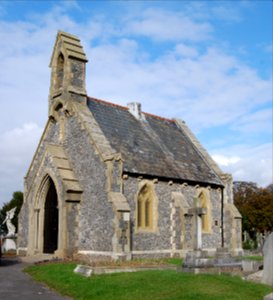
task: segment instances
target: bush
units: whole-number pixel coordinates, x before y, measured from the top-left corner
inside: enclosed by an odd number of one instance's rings
[[[257,249],[257,241],[255,240],[249,239],[245,242],[243,242],[243,249],[248,250],[253,250]]]

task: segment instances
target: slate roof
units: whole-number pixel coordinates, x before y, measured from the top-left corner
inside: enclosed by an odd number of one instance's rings
[[[183,180],[195,182],[222,185],[221,179],[218,176],[208,165],[187,136],[177,124],[172,120],[166,119],[143,112],[146,121],[142,121],[135,118],[129,111],[127,107],[117,105],[93,98],[88,98],[88,106],[93,115],[113,149],[121,154],[124,161],[124,172],[159,177],[163,177],[175,180]]]

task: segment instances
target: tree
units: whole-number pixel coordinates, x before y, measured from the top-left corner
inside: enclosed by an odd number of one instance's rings
[[[244,233],[246,231],[251,235],[253,229],[249,219],[248,216],[249,210],[252,210],[249,206],[250,198],[251,200],[258,190],[258,188],[256,184],[252,182],[234,182],[234,203],[235,205],[238,209],[242,216],[242,229]]]
[[[273,183],[269,185],[266,187],[266,189],[269,193],[273,194]]]
[[[6,215],[6,212],[15,207],[16,207],[16,209],[14,217],[12,220],[12,222],[16,228],[16,233],[18,229],[18,217],[21,207],[23,203],[23,193],[19,191],[17,191],[13,193],[13,196],[11,200],[7,203],[5,203],[0,211],[0,222],[1,228],[6,234],[7,232],[7,230],[6,225],[2,225],[2,224],[5,219]]]
[[[234,202],[241,214],[243,218],[242,222],[243,230],[248,232],[251,236],[254,231],[254,233],[258,232],[263,233],[273,230],[273,192],[272,185],[270,185],[266,188],[258,188],[257,184],[249,182],[234,182]]]
[[[272,231],[273,227],[273,194],[272,194],[266,189],[260,189],[258,192],[249,199],[249,206],[248,214],[247,216],[252,227],[257,231],[263,233]]]

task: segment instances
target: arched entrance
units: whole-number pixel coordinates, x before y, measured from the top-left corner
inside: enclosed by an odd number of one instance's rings
[[[59,216],[58,207],[58,199],[56,189],[54,184],[51,178],[49,178],[49,186],[45,201],[44,212],[44,235],[43,252],[46,253],[54,253],[55,249],[56,251],[58,247],[58,214]]]

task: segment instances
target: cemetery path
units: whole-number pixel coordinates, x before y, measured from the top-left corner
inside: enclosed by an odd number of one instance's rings
[[[47,300],[65,300],[72,299],[58,295],[43,285],[39,283],[34,281],[29,275],[23,272],[23,268],[27,266],[27,264],[22,262],[15,257],[10,258],[3,258],[0,267],[0,299],[13,299],[28,300],[32,299]]]

